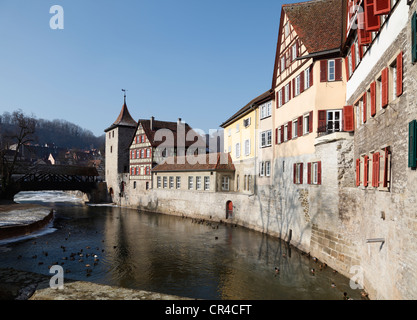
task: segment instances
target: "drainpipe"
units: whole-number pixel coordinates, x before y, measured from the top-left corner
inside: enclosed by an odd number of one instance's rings
[[[254,138],[255,141],[254,146],[254,180],[253,178],[254,184],[254,188],[252,196],[257,194],[257,173],[256,169],[257,165],[257,125],[257,109],[253,107],[255,106],[253,105],[252,104],[250,108],[255,111],[255,116],[254,123],[255,121]]]

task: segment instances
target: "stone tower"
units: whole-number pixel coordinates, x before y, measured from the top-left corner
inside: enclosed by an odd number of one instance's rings
[[[110,127],[104,130],[106,134],[105,147],[105,177],[109,194],[113,202],[119,202],[124,192],[124,181],[128,179],[129,167],[129,146],[136,129],[137,123],[131,116],[128,110],[126,102],[126,94],[124,97],[124,103],[117,119]]]

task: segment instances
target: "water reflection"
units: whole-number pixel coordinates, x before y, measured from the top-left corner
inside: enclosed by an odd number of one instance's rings
[[[360,300],[360,291],[350,289],[348,279],[327,268],[320,270],[316,263],[282,241],[262,234],[238,227],[215,224],[197,223],[193,220],[156,214],[139,213],[133,210],[112,207],[94,206],[66,205],[62,204],[56,207],[57,212],[54,225],[57,231],[37,238],[8,244],[1,251],[0,268],[13,267],[17,269],[49,274],[48,265],[61,264],[66,272],[65,276],[70,279],[87,281],[203,299],[342,299],[343,292],[347,292],[349,297]],[[312,275],[310,271],[312,267],[316,268],[316,274]],[[277,276],[274,270],[277,266],[281,270]],[[331,287],[332,282],[336,283],[336,288]],[[89,274],[86,269],[93,269]]]

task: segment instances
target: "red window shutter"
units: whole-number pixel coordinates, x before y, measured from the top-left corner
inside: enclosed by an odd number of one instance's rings
[[[290,81],[288,85],[289,85],[289,95],[288,93],[289,97],[289,100],[287,101],[291,100],[292,96],[292,81]]]
[[[282,100],[282,104],[284,104],[288,101],[285,101],[285,87],[283,87],[280,92],[281,92],[282,98],[281,96]]]
[[[363,55],[363,46],[359,45],[359,56],[362,61]]]
[[[365,22],[365,30],[369,32],[372,31],[378,31],[380,27],[380,17],[377,15],[375,15],[374,4],[374,0],[364,0],[364,4]]]
[[[295,184],[297,180],[296,179],[297,168],[297,164],[295,163],[294,162],[293,169],[293,183]]]
[[[348,132],[353,132],[354,130],[354,110],[352,105],[348,106],[344,106],[343,109],[343,131]]]
[[[368,176],[369,178],[368,171],[368,166],[369,158],[370,157],[366,156],[364,158],[364,186],[367,187],[368,185]]]
[[[365,30],[367,29],[359,29],[358,40],[358,45],[362,46],[368,44],[370,44],[372,41],[372,33],[367,31]]]
[[[326,132],[327,130],[327,114],[326,110],[319,110],[318,113],[318,132]]]
[[[381,98],[382,102],[382,107],[385,108],[388,104],[388,67],[386,67],[386,68],[382,70],[381,78],[382,86],[382,94]]]
[[[367,119],[367,95],[366,91],[363,95],[363,122],[366,123]]]
[[[285,142],[284,141],[284,125],[282,125],[281,128],[281,143]]]
[[[297,136],[299,137],[303,135],[303,116],[300,116],[298,119],[297,124],[298,128],[297,129]]]
[[[320,160],[318,163],[318,175],[317,184],[320,185],[322,184],[322,164]]]
[[[310,74],[309,72],[310,76],[310,82],[309,80],[310,84],[310,88],[313,84],[313,66],[315,65],[311,65],[310,68]]]
[[[397,73],[396,82],[397,80],[396,87],[396,95],[398,96],[402,95],[403,91],[403,52],[401,52],[397,57]]]
[[[300,75],[300,92],[301,94],[304,90],[305,82],[304,80],[305,76],[303,71]]]
[[[384,166],[384,173],[383,182],[383,186],[385,189],[388,185],[388,170],[389,152],[389,147],[385,148]]]
[[[370,96],[371,102],[370,100],[371,111],[371,115],[372,117],[376,115],[376,83],[375,81],[371,83],[370,88]]]
[[[303,163],[301,163],[300,166],[300,184],[303,184]]]
[[[389,0],[374,0],[374,14],[376,15],[380,15],[389,14],[389,13],[391,9],[391,1]]]
[[[352,44],[350,52],[351,52],[352,68],[352,70],[355,70],[356,66],[356,57],[355,44]]]
[[[335,80],[337,81],[341,81],[342,79],[342,68],[343,60],[341,59],[336,59],[335,62]]]
[[[277,91],[276,94],[276,101],[275,99],[276,103],[276,108],[280,107],[279,106],[278,102],[279,100],[279,95],[281,94],[280,91]]]
[[[327,82],[327,60],[321,60],[320,63],[320,82]]]
[[[290,121],[289,123],[288,121],[287,128],[287,134],[288,140],[291,140],[292,138],[292,121]]]
[[[278,144],[278,128],[276,128],[275,131],[275,144]]]
[[[313,131],[313,111],[311,111],[309,115],[309,133],[312,133]]]
[[[356,159],[356,186],[360,186],[360,159]]]
[[[313,165],[309,162],[308,164],[307,162],[307,184],[311,184],[311,165]]]

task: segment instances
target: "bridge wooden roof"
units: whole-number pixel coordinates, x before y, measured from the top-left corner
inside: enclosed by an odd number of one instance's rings
[[[57,175],[78,176],[99,176],[97,169],[94,167],[72,166],[62,165],[35,165],[30,167],[22,168],[24,167],[19,168],[19,174],[48,174]]]

